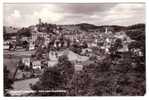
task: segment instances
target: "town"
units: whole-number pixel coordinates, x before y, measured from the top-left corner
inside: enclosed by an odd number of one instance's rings
[[[109,25],[101,26],[97,26],[85,23],[70,25],[61,25],[51,24],[44,22],[39,17],[38,24],[27,27],[21,28],[17,28],[10,26],[4,26],[3,30],[4,30],[3,38],[4,38],[3,46],[4,52],[4,67],[8,67],[5,69],[9,70],[9,78],[14,81],[13,88],[12,92],[16,90],[31,90],[30,88],[36,87],[33,85],[37,83],[44,74],[45,70],[49,68],[56,68],[55,66],[60,68],[59,64],[67,59],[71,64],[68,65],[69,66],[72,64],[74,66],[74,70],[69,74],[73,74],[69,81],[71,81],[73,78],[87,70],[87,72],[94,66],[91,64],[96,64],[101,66],[101,71],[109,71],[110,74],[109,69],[114,70],[123,71],[128,70],[124,73],[129,72],[129,69],[133,70],[138,68],[137,66],[140,66],[139,71],[144,69],[145,60],[144,55],[145,57],[144,45],[140,44],[136,39],[138,38],[132,38],[130,33],[136,32],[132,25],[127,27],[118,26],[107,26]],[[74,94],[70,92],[63,95],[81,95],[79,90],[74,90],[75,92]],[[132,67],[130,68],[125,68],[123,61],[125,61],[131,65],[125,67]],[[113,94],[109,93],[110,94],[102,94],[105,95],[115,95],[117,90],[112,90],[115,91]],[[143,24],[138,24],[141,28],[141,32],[144,27],[142,29]],[[106,66],[110,61],[110,65]],[[8,93],[12,95],[14,93]],[[105,77],[106,79],[109,77]],[[70,76],[72,75],[67,74]],[[139,59],[139,65],[138,64]],[[88,94],[91,95],[93,94]]]

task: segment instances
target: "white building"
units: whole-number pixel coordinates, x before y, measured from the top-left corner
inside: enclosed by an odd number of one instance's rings
[[[32,64],[32,68],[35,69],[41,69],[41,61],[33,61]]]
[[[23,37],[22,36],[21,41],[29,41],[28,37]]]
[[[30,67],[30,58],[22,58],[22,63],[26,66]]]
[[[8,50],[10,46],[8,45],[4,45],[3,48],[4,50]]]
[[[9,46],[10,41],[4,41],[3,44],[3,48],[4,50],[8,50],[10,46],[10,44]]]
[[[83,70],[83,65],[79,64],[75,64],[75,71],[79,71]]]
[[[29,45],[29,50],[34,50],[35,48],[35,44],[31,43]]]

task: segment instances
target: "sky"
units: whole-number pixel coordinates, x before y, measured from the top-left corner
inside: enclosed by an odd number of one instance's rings
[[[3,13],[4,19],[3,21],[4,25],[8,26],[21,27],[26,27],[32,25],[34,25],[38,23],[39,18],[41,18],[42,22],[45,22],[55,24],[72,24],[87,23],[97,25],[122,25],[126,26],[138,23],[145,23],[145,4],[143,3],[97,3],[91,4],[87,3],[79,4],[57,3],[58,4],[51,3],[47,4],[43,3],[12,3],[14,4],[8,3],[10,4],[6,3],[3,6]]]

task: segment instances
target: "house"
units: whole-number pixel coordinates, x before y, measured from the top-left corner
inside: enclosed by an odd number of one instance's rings
[[[45,40],[44,44],[47,48],[50,41],[50,38],[45,38]]]
[[[11,40],[16,40],[16,36],[11,36]]]
[[[36,33],[38,37],[45,37],[47,34],[43,32],[38,32]]]
[[[92,41],[91,47],[97,47],[98,46],[96,41],[94,41],[93,43]]]
[[[30,67],[30,58],[28,57],[26,58],[22,58],[22,62],[25,66]]]
[[[10,47],[9,43],[10,45],[10,41],[4,41],[3,45],[3,49],[6,50],[8,50]]]
[[[35,48],[35,44],[31,43],[29,45],[29,50],[34,50]]]
[[[37,60],[38,61],[33,61],[32,64],[32,68],[35,69],[41,69],[41,61]]]
[[[128,52],[129,51],[128,46],[129,45],[123,44],[123,47],[119,49],[118,48],[118,52]]]
[[[90,49],[92,47],[92,43],[91,42],[87,42],[87,45]]]
[[[81,55],[89,56],[93,51],[91,50],[93,49],[87,48],[83,49],[82,50]]]
[[[79,71],[83,70],[83,65],[79,64],[75,64],[75,71]]]
[[[68,41],[64,41],[64,47],[68,47]]]
[[[38,36],[37,33],[32,33],[31,41],[32,39],[32,41],[36,41]]]
[[[140,56],[143,56],[143,54],[141,50],[142,49],[136,48],[135,48],[131,51],[133,51],[134,55],[142,57]]]
[[[48,67],[52,67],[57,64],[57,61],[48,61]]]
[[[101,46],[100,48],[101,52],[100,50],[101,53],[110,54],[109,46]]]
[[[4,51],[5,50],[9,50],[10,46],[10,45],[7,44],[3,46]]]
[[[23,37],[22,36],[21,41],[28,41],[30,39],[27,37]]]

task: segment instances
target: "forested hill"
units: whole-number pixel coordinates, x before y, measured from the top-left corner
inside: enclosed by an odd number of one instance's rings
[[[100,31],[98,32],[104,32],[106,27],[109,27],[107,28],[113,31],[113,33],[121,31],[125,31],[128,36],[133,39],[138,40],[143,39],[144,41],[145,37],[145,24],[141,24],[143,23],[127,26],[111,25],[101,25],[99,26],[91,24],[85,23],[79,23],[81,24],[69,25],[64,25],[65,27],[63,28],[68,29],[71,31],[71,29],[74,30],[84,30],[82,31],[96,30],[96,29]],[[23,28],[17,29],[19,28],[13,28],[4,26],[4,34],[11,33],[15,33],[15,34],[19,32],[20,34],[23,33],[21,34],[26,33],[24,34],[28,33],[29,29],[29,27],[27,28]],[[52,25],[50,24],[46,24],[48,23],[44,24],[43,22],[42,28],[43,26],[46,30],[47,29],[51,28]],[[55,25],[58,26],[62,26],[60,25]],[[141,39],[140,37],[141,34]]]
[[[97,29],[101,29],[101,30],[106,28],[104,27],[109,27],[110,28],[115,32],[125,30],[139,29],[145,29],[145,24],[141,23],[136,24],[128,26],[112,25],[101,25],[99,26],[91,24],[85,23],[79,23],[81,24],[77,24],[75,25],[80,27],[80,29],[84,30]]]
[[[135,40],[144,42],[145,40],[145,24],[136,24],[134,25],[128,26],[126,32],[127,35],[131,38]]]

